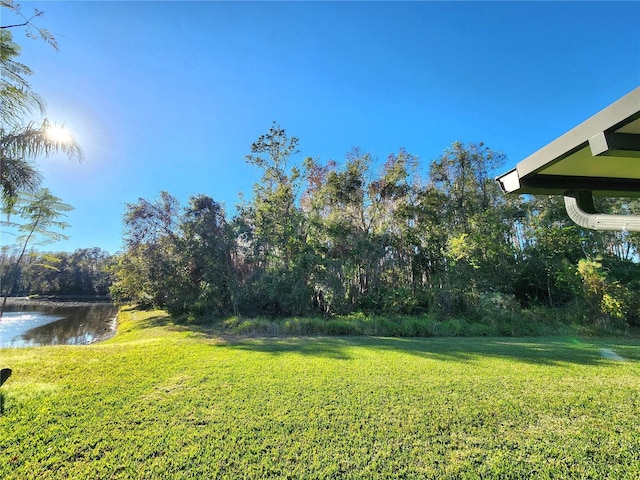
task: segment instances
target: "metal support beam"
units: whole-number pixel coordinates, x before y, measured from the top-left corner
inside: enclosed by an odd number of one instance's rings
[[[588,191],[572,191],[565,194],[564,198],[566,211],[570,218],[577,224],[583,227],[595,230],[627,231],[634,232],[640,232],[640,215],[612,215],[599,213],[594,206],[593,201],[592,192]]]
[[[640,135],[627,133],[601,132],[589,138],[589,145],[593,156],[596,156],[640,157]]]

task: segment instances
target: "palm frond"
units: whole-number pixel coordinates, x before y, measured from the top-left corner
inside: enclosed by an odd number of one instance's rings
[[[18,87],[0,79],[0,99],[2,99],[0,105],[0,123],[6,127],[15,124],[24,122],[25,117],[36,112],[44,114],[46,110],[46,104],[43,98],[31,90]]]
[[[2,197],[3,203],[8,204],[11,198],[16,197],[20,191],[24,190],[26,191],[35,190],[40,184],[42,180],[41,174],[37,170],[33,164],[22,158],[8,157],[2,155],[0,158],[0,170]]]
[[[72,159],[76,159],[81,162],[84,158],[84,154],[82,149],[75,139],[71,136],[69,141],[58,141],[52,138],[47,134],[47,130],[56,125],[50,123],[48,119],[44,119],[42,124],[38,125],[32,122],[25,126],[16,128],[9,132],[0,132],[0,150],[4,156],[11,157],[17,157],[36,158],[40,156],[48,156],[54,153],[62,152]]]
[[[32,69],[14,59],[21,54],[21,47],[13,41],[13,37],[10,31],[6,30],[0,30],[0,76],[4,77],[23,86],[29,86],[28,82],[23,77],[33,74]]]
[[[41,39],[43,40],[51,46],[57,51],[59,50],[59,47],[56,39],[54,35],[52,34],[47,30],[43,28],[38,28],[38,32]]]

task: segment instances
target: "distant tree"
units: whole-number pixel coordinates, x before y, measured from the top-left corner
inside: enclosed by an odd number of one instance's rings
[[[112,279],[109,269],[114,261],[112,255],[102,249],[95,247],[79,249],[72,252],[51,252],[33,251],[24,256],[19,268],[20,274],[14,289],[14,295],[72,295],[101,296],[108,295]],[[9,266],[2,273],[0,280],[3,296],[7,287],[7,283],[13,275],[12,265],[14,265],[19,252],[7,248],[3,250],[4,258],[0,262]]]
[[[387,308],[397,311],[405,309],[412,303],[413,261],[416,252],[414,207],[417,201],[417,158],[401,149],[398,154],[390,155],[380,171],[376,174],[372,156],[355,149],[347,154],[346,163],[340,169],[334,161],[323,165],[309,158],[305,165],[308,187],[303,196],[303,206],[311,232],[307,241],[313,248],[316,267],[312,269],[316,304],[324,313],[345,313],[359,307],[369,311],[381,311]]]
[[[358,305],[368,309],[374,309],[380,292],[382,268],[388,237],[381,224],[383,216],[380,199],[377,191],[378,185],[370,182],[373,160],[372,156],[355,149],[347,154],[346,163],[342,169],[333,168],[328,171],[323,185],[316,195],[318,202],[316,208],[324,230],[323,240],[325,265],[325,280],[322,288],[325,298],[338,312],[351,310]]]
[[[163,307],[173,313],[210,317],[232,313],[246,315],[282,315],[372,313],[429,313],[440,319],[463,318],[485,323],[494,332],[515,334],[521,318],[534,318],[540,309],[566,319],[606,328],[640,324],[640,309],[636,237],[583,230],[569,222],[560,199],[553,197],[504,197],[491,176],[505,158],[482,144],[455,143],[430,165],[427,177],[420,179],[418,158],[401,149],[379,166],[372,156],[355,149],[347,154],[343,165],[306,158],[301,168],[293,165],[298,141],[275,124],[252,145],[248,161],[262,170],[251,201],[240,206],[232,222],[227,222],[223,207],[206,195],[193,196],[185,208],[164,191],[156,201],[142,200],[127,206],[125,217],[125,251],[119,255],[112,292],[113,299]],[[624,202],[610,207],[635,211],[636,202]],[[521,308],[532,308],[522,317]]]
[[[545,305],[551,307],[556,307],[576,302],[577,263],[585,254],[585,248],[589,249],[582,235],[581,229],[570,221],[565,212],[561,197],[552,196],[534,196],[527,202],[523,222],[525,229],[524,234],[527,239],[522,250],[523,260],[514,284],[516,294],[521,302],[526,305]]]
[[[112,279],[108,269],[112,263],[112,255],[98,247],[79,249],[67,254],[62,253],[57,255],[61,260],[51,277],[55,284],[48,286],[51,290],[47,293],[57,294],[80,295],[108,295]]]
[[[259,182],[254,185],[254,193],[251,223],[255,237],[261,240],[259,247],[260,255],[271,263],[281,263],[288,268],[294,254],[292,250],[300,220],[296,204],[296,199],[300,186],[300,172],[298,167],[290,165],[293,155],[298,153],[298,139],[287,135],[285,130],[274,123],[267,133],[260,136],[251,146],[251,154],[246,157],[248,163],[262,169],[262,176]]]
[[[610,255],[622,260],[640,260],[640,233],[624,231],[625,232],[605,231],[601,230],[593,233],[597,240],[598,246],[603,255]],[[640,199],[625,197],[620,198],[596,197],[595,202],[599,211],[625,215],[640,215]]]
[[[366,199],[367,173],[372,161],[371,156],[355,150],[349,154],[345,166],[341,169],[333,160],[324,165],[310,159],[306,160],[306,167],[309,187],[305,193],[305,212],[313,232],[308,241],[314,251],[317,265],[313,273],[314,297],[318,307],[325,313],[347,313],[367,294],[369,281],[371,276],[365,266],[367,258],[371,258],[369,238],[371,223],[367,217]]]

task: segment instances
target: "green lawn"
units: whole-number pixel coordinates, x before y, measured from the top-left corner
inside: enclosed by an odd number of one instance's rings
[[[639,340],[546,338],[455,338],[401,339],[361,337],[218,339],[188,328],[169,325],[160,312],[124,312],[119,334],[108,342],[84,347],[48,347],[0,350],[0,367],[12,367],[14,374],[0,390],[4,398],[4,414],[0,416],[0,478],[500,478],[640,478],[640,344]],[[626,360],[607,359],[614,353]]]

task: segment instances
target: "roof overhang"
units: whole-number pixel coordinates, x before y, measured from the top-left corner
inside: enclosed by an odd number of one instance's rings
[[[590,191],[597,196],[640,197],[640,86],[628,94],[534,153],[517,164],[516,168],[496,178],[505,193],[526,194],[555,194],[564,195],[567,191]]]

